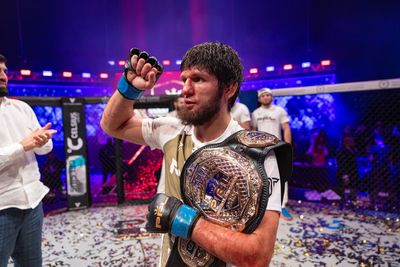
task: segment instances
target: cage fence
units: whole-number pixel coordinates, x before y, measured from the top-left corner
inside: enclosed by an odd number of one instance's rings
[[[329,85],[322,89],[317,87],[278,90],[275,99],[276,104],[285,108],[289,115],[293,138],[294,158],[294,170],[289,189],[291,199],[314,201],[336,201],[344,205],[357,208],[397,212],[400,205],[399,195],[400,191],[400,114],[397,107],[400,102],[400,88],[380,88],[379,84],[368,84],[365,91],[361,86],[355,90],[353,85]]]
[[[289,184],[289,199],[294,200],[319,201],[337,201],[345,205],[357,208],[398,212],[400,205],[400,113],[397,108],[400,101],[400,83],[396,80],[392,80],[392,85],[383,87],[377,82],[364,82],[364,86],[360,86],[355,83],[348,84],[328,85],[323,88],[316,86],[298,88],[274,89],[274,103],[286,109],[290,117],[290,124],[293,137],[294,159],[294,172]],[[147,202],[156,193],[163,155],[160,150],[153,150],[148,147],[115,140],[103,132],[100,127],[100,121],[105,105],[103,99],[85,104],[85,111],[90,187],[90,192],[93,204],[117,204],[123,193],[123,200],[135,203]],[[42,103],[30,102],[42,125],[49,121],[58,132],[53,138],[54,146],[53,153],[38,157],[43,182],[50,188],[50,192],[43,201],[48,210],[66,207],[67,190],[62,109],[58,101]],[[161,102],[157,100],[139,105],[138,115],[153,117],[166,115],[171,106],[172,100]],[[118,174],[123,178],[118,192]]]

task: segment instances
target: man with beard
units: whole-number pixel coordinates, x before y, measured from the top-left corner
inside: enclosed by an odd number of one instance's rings
[[[193,47],[186,52],[181,65],[181,77],[183,84],[184,105],[178,113],[180,120],[168,117],[142,120],[134,117],[132,107],[145,89],[151,89],[156,82],[158,69],[147,61],[145,56],[133,54],[127,64],[131,68],[122,76],[117,90],[110,99],[104,111],[101,123],[103,130],[110,135],[139,144],[146,144],[164,151],[166,163],[165,195],[159,193],[149,206],[149,211],[147,229],[154,232],[170,233],[173,239],[177,237],[194,242],[209,253],[232,266],[267,266],[271,259],[274,249],[281,207],[281,182],[273,183],[266,208],[256,229],[251,233],[247,234],[227,228],[203,218],[196,209],[180,203],[178,199],[182,199],[180,187],[180,177],[185,162],[191,154],[209,144],[219,143],[243,129],[231,118],[230,111],[239,92],[240,85],[243,79],[241,62],[236,52],[230,46],[220,43],[203,43]],[[265,158],[263,167],[268,177],[280,177],[277,160],[273,152]],[[169,243],[163,242],[162,264],[164,267],[166,251],[164,246]],[[216,185],[209,183],[210,188]],[[213,181],[220,178],[216,176]]]
[[[289,124],[289,118],[287,112],[281,107],[272,104],[273,98],[272,90],[268,88],[263,88],[258,91],[258,101],[261,106],[255,110],[252,115],[252,127],[254,130],[263,131],[271,134],[277,137],[282,140],[282,136],[281,132],[283,129],[283,140],[288,143],[291,143],[292,137],[291,130]],[[292,220],[293,218],[286,208],[286,205],[288,201],[288,184],[286,181],[285,186],[285,192],[282,205],[281,218],[288,221]]]
[[[8,92],[7,84],[8,82],[6,62],[6,58],[0,54],[0,266],[7,266],[10,255],[17,266],[30,266],[37,267],[42,266],[41,240],[43,217],[43,211],[41,201],[49,189],[40,182],[40,175],[35,154],[42,155],[46,154],[52,150],[51,136],[57,131],[50,129],[51,123],[46,124],[44,128],[40,126],[35,114],[29,105],[21,101],[7,98]]]

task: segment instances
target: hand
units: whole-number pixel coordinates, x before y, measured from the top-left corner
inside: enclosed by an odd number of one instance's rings
[[[125,76],[128,82],[132,84],[136,88],[140,90],[149,89],[153,88],[156,81],[162,73],[163,69],[162,65],[158,63],[156,57],[149,57],[148,53],[144,51],[140,52],[140,49],[133,48],[130,52],[128,61],[125,67]]]
[[[179,200],[177,198],[160,193],[156,195],[148,207],[149,212],[147,218],[147,222],[146,227],[147,231],[157,233],[165,233],[169,232],[174,235],[187,239],[189,239],[195,225],[200,217],[200,213],[195,209],[184,204]]]
[[[38,147],[40,147],[44,145],[48,142],[48,140],[52,138],[53,134],[54,134],[58,131],[50,128],[52,123],[47,123],[44,127],[36,129],[23,139],[20,143],[23,147],[24,151],[28,151]]]

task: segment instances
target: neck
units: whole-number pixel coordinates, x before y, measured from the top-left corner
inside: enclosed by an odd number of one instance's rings
[[[222,135],[225,131],[228,126],[231,119],[230,114],[228,111],[222,112],[222,111],[217,114],[208,122],[202,125],[196,126],[194,128],[194,133],[197,139],[202,142],[207,142],[215,139]]]
[[[272,103],[268,104],[262,104],[262,107],[266,108],[270,108],[272,104]]]

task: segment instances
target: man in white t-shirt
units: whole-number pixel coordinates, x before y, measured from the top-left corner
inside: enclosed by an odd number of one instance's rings
[[[281,132],[283,129],[283,140],[288,143],[291,143],[292,137],[291,130],[289,124],[289,118],[287,112],[281,107],[272,104],[273,98],[272,90],[268,88],[263,88],[257,91],[258,97],[258,102],[260,103],[260,107],[253,111],[252,116],[252,127],[254,130],[263,131],[274,135],[282,140],[282,136]],[[282,207],[281,218],[288,220],[292,220],[292,217],[286,208],[286,205],[288,201],[288,184],[286,181],[285,186],[285,190]]]
[[[247,106],[244,104],[237,101],[236,101],[232,108],[230,112],[233,119],[238,122],[241,127],[247,130],[250,130],[251,128],[251,117],[250,112]]]
[[[227,228],[203,218],[195,208],[181,204],[180,175],[187,158],[195,151],[208,144],[218,143],[242,129],[231,117],[230,111],[239,92],[240,85],[243,79],[241,62],[236,52],[230,47],[221,43],[203,43],[193,47],[186,52],[181,65],[181,79],[183,83],[184,109],[178,113],[179,119],[168,117],[153,119],[142,119],[134,117],[132,106],[145,90],[153,88],[162,68],[147,56],[132,48],[129,60],[126,65],[125,74],[121,77],[117,90],[110,99],[104,111],[101,123],[103,130],[112,136],[139,144],[146,144],[163,150],[166,161],[166,194],[157,194],[149,207],[150,211],[146,228],[156,232],[169,233],[173,236],[191,240],[211,254],[232,266],[267,266],[272,258],[278,228],[281,205],[281,195],[280,176],[277,160],[274,153],[269,153],[264,162],[264,168],[268,177],[276,177],[278,182],[270,184],[270,194],[267,207],[260,223],[252,233],[246,234]]]

